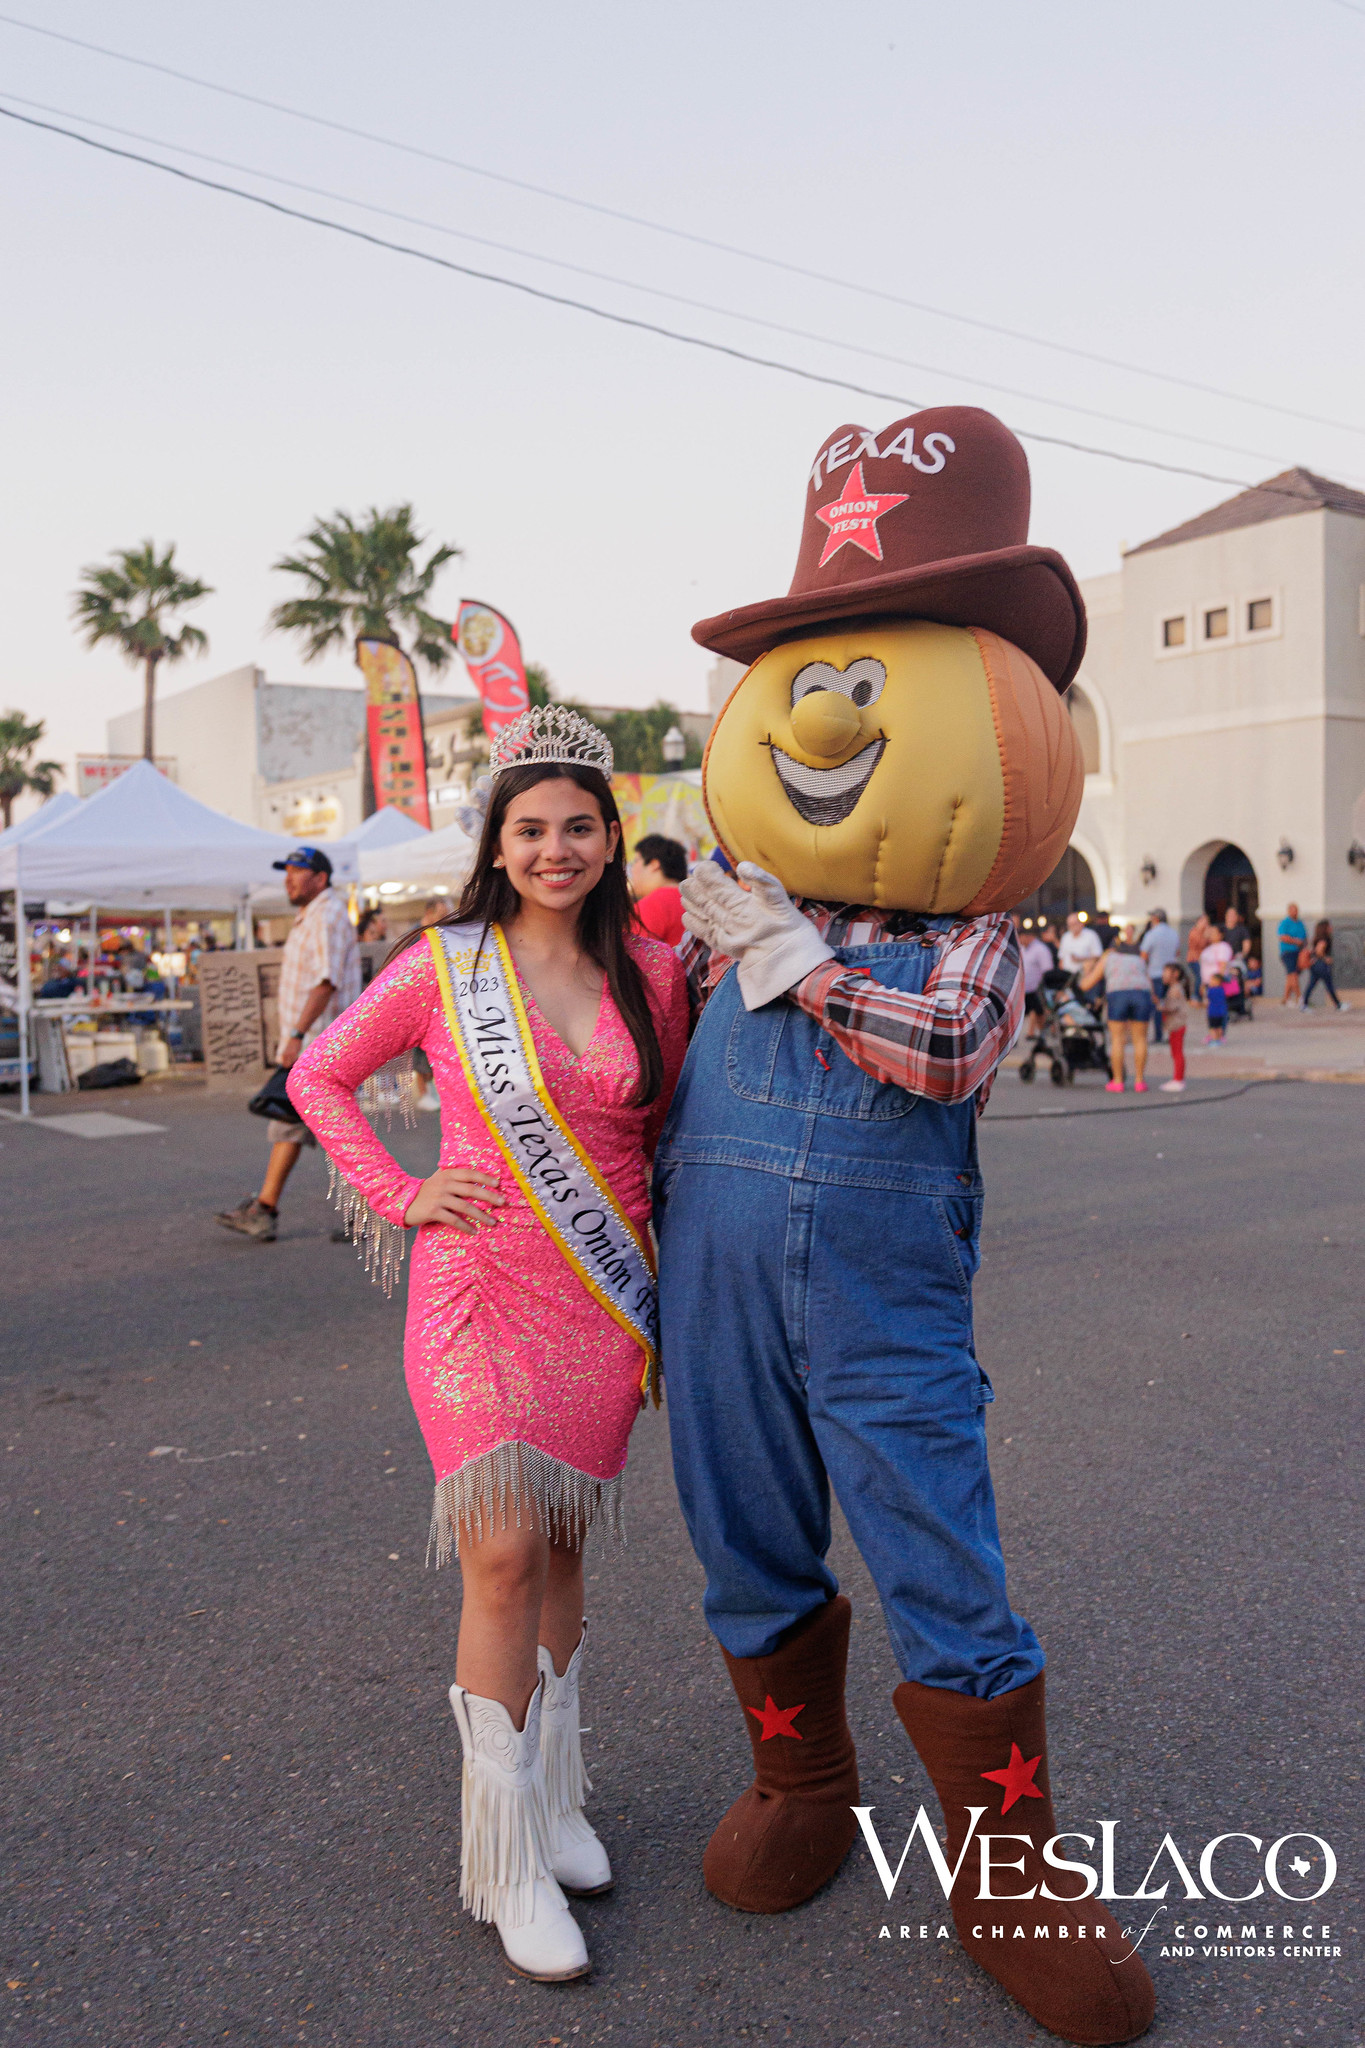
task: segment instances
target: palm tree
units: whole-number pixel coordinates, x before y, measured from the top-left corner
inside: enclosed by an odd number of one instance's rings
[[[402,647],[400,628],[408,632],[410,644],[405,651],[434,671],[441,671],[454,655],[450,623],[428,612],[427,605],[437,574],[462,551],[451,545],[436,546],[422,567],[415,557],[427,538],[416,532],[410,503],[383,510],[372,507],[357,520],[344,511],[317,521],[296,552],[275,562],[275,570],[302,578],[307,593],[278,605],[270,615],[271,628],[301,635],[305,660],[314,661],[343,643],[376,638]]]
[[[192,652],[204,652],[208,646],[207,636],[192,624],[172,632],[165,616],[212,594],[210,586],[181,574],[174,564],[175,543],[169,543],[161,556],[150,538],[139,549],[115,550],[111,566],[91,566],[81,571],[86,584],[73,595],[73,617],[88,646],[112,639],[126,660],[144,670],[143,756],[154,759],[154,711],[156,670],[161,661],[177,662]]]
[[[33,761],[30,756],[46,730],[43,721],[28,722],[23,713],[12,709],[0,715],[0,811],[3,815],[3,829],[11,826],[13,805],[20,795],[29,790],[46,797],[53,795],[56,778],[64,772],[60,764],[52,760]]]

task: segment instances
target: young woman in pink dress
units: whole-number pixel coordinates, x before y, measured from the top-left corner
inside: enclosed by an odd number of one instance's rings
[[[687,1006],[683,970],[671,950],[634,929],[606,737],[558,707],[527,713],[494,742],[492,792],[475,861],[455,916],[411,936],[368,989],[291,1069],[289,1092],[345,1184],[345,1204],[369,1253],[390,1268],[403,1228],[414,1229],[405,1350],[406,1381],[437,1479],[432,1532],[439,1562],[457,1551],[465,1589],[451,1698],[464,1748],[461,1898],[477,1918],[495,1922],[509,1960],[527,1975],[554,1982],[585,1974],[589,1955],[563,1894],[606,1891],[612,1881],[608,1856],[581,1811],[588,1787],[579,1744],[578,1682],[585,1637],[582,1540],[597,1519],[618,1532],[627,1438],[653,1371],[648,1164],[686,1050]],[[375,1137],[355,1093],[379,1068],[422,1047],[442,1102],[440,1167],[422,1182],[404,1172]],[[519,1097],[506,1077],[520,1059],[527,1085]],[[528,1123],[549,1139],[521,1149]]]

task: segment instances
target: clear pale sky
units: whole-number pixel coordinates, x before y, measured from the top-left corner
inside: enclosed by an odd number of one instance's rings
[[[338,134],[0,24],[0,91],[159,139],[131,147],[522,280],[899,395],[908,403],[856,397],[605,323],[352,242],[0,119],[5,592],[0,701],[45,718],[56,756],[103,747],[105,716],[137,701],[138,679],[109,652],[83,652],[67,620],[79,568],[145,536],[176,540],[182,565],[216,587],[194,616],[212,639],[208,657],[163,674],[163,692],[250,661],[280,680],[357,681],[345,660],[308,669],[265,619],[284,591],[269,567],[317,514],[412,499],[424,529],[466,550],[439,592],[448,616],[462,594],[500,605],[563,690],[595,701],[703,703],[708,659],[688,638],[695,618],[786,590],[794,563],[805,475],[824,435],[845,418],[880,426],[914,403],[981,402],[1014,424],[1251,482],[1297,461],[1344,480],[1365,480],[1360,180],[1365,12],[1340,0],[901,4],[518,5],[238,0],[218,9],[150,0],[9,0],[28,20],[419,146],[882,291],[1347,424],[1323,426],[1079,359],[700,247]],[[1034,539],[1061,547],[1082,577],[1116,567],[1121,549],[1232,493],[1230,487],[1030,444]],[[175,143],[532,252],[512,256],[176,156]],[[532,260],[538,254],[728,309],[704,312]],[[726,317],[742,313],[832,338],[803,340]],[[1145,423],[1127,427],[1062,409],[1069,403]],[[911,369],[832,345],[835,339],[927,367]]]

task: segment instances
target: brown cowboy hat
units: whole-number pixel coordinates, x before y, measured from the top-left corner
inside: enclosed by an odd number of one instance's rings
[[[1086,643],[1086,616],[1082,597],[1066,562],[1053,550],[1027,545],[1031,485],[1025,453],[1016,437],[992,414],[975,407],[938,407],[908,415],[875,434],[857,425],[842,426],[822,444],[809,477],[801,549],[788,595],[733,610],[694,625],[692,638],[711,651],[749,664],[778,643],[849,618],[914,618],[993,630],[1032,657],[1061,692],[1080,667]]]

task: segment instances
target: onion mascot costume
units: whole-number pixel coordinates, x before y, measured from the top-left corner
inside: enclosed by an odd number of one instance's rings
[[[894,1705],[937,1790],[947,1829],[953,1915],[964,1946],[1042,2025],[1076,2043],[1118,2043],[1140,2035],[1154,2012],[1151,1980],[1108,1913],[1041,1853],[1057,1830],[1049,1790],[1042,1649],[1008,1602],[983,1423],[991,1391],[974,1353],[971,1296],[983,1199],[974,1126],[986,1088],[1020,1025],[1023,974],[1008,912],[1055,868],[1077,817],[1084,771],[1063,696],[1085,650],[1085,608],[1064,560],[1027,542],[1030,489],[1024,450],[998,419],[974,407],[923,410],[878,433],[845,425],[822,445],[809,476],[800,555],[789,595],[700,622],[693,635],[707,649],[751,663],[714,724],[703,771],[707,812],[740,880],[708,862],[684,886],[689,974],[701,1015],[656,1159],[660,1301],[675,1470],[690,1534],[707,1574],[706,1618],[720,1642],[752,1745],[755,1779],[717,1826],[703,1866],[709,1889],[733,1908],[773,1913],[801,1903],[833,1876],[857,1836],[858,1772],[843,1702],[851,1610],[827,1565],[831,1484],[877,1587],[901,1673]],[[996,1848],[996,1890],[1028,1899],[1026,1940],[1011,1938],[1020,1909],[979,1902],[975,1831],[1014,1836]]]

